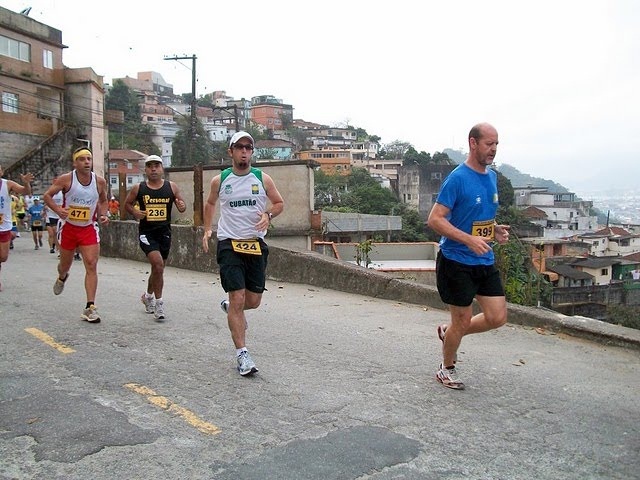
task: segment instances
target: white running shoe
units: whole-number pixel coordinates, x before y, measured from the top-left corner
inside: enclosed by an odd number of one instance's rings
[[[164,307],[163,301],[155,301],[154,316],[157,321],[166,319],[165,318]]]
[[[436,379],[446,387],[452,389],[463,390],[465,387],[463,382],[459,378],[455,366],[452,368],[447,368],[440,364],[440,367],[436,374]]]
[[[147,293],[143,293],[141,297],[141,302],[144,304],[146,313],[149,314],[154,314],[155,310],[155,299],[154,297],[148,298],[146,294]]]
[[[251,375],[258,372],[258,370],[255,364],[247,351],[243,351],[240,355],[237,356],[238,372],[239,370],[240,375],[244,376]]]
[[[81,318],[86,321],[90,323],[98,323],[102,320],[101,319],[94,304],[90,304],[89,308],[84,309]]]

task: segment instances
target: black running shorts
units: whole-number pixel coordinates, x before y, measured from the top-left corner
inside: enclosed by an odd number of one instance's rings
[[[267,244],[263,240],[259,239],[262,255],[256,255],[235,252],[231,244],[231,240],[219,240],[217,246],[217,260],[220,271],[221,284],[225,292],[240,290],[245,289],[255,293],[262,294],[265,289],[267,260],[269,252]]]
[[[139,245],[146,256],[153,251],[159,251],[163,259],[166,260],[169,254],[171,245],[171,230],[168,228],[161,228],[154,231],[139,234]]]
[[[481,265],[475,266],[466,265],[446,258],[442,253],[438,252],[436,263],[437,287],[442,301],[447,304],[462,307],[471,305],[476,295],[485,296],[505,296],[504,290],[498,269],[494,265],[488,266]]]

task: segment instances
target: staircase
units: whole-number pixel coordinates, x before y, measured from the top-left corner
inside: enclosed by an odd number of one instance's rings
[[[75,135],[74,130],[67,127],[63,128],[26,153],[18,160],[4,169],[4,177],[22,184],[20,174],[31,173],[36,177],[32,183],[32,190],[35,195],[42,195],[51,184],[56,176],[72,169],[70,157]]]

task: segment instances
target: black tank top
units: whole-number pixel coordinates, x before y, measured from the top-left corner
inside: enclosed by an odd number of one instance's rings
[[[175,196],[168,180],[164,180],[162,187],[158,189],[152,189],[147,186],[146,182],[141,182],[139,186],[138,194],[136,198],[140,209],[147,212],[146,217],[139,221],[139,231],[142,233],[149,232],[161,228],[170,227],[172,207],[175,200]]]

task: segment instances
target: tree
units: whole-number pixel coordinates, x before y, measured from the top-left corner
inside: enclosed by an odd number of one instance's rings
[[[534,306],[539,302],[548,305],[552,289],[551,285],[544,277],[533,268],[527,248],[516,238],[503,245],[495,245],[494,250],[496,267],[499,269],[505,290],[505,294],[507,301],[521,305]]]
[[[388,215],[394,206],[397,206],[398,202],[393,193],[388,189],[383,187],[374,180],[375,184],[370,184],[358,185],[348,192],[343,199],[342,203],[346,206],[351,208],[359,213],[373,214],[378,215]]]
[[[447,153],[435,152],[433,155],[432,159],[434,164],[439,165],[456,165],[456,163],[451,159]]]
[[[340,206],[342,193],[346,190],[346,185],[347,181],[346,177],[339,175],[328,175],[318,168],[314,173],[314,201],[316,209],[324,209],[331,210],[335,207]]]
[[[105,107],[110,110],[118,110],[123,112],[125,122],[118,127],[111,127],[109,131],[109,144],[114,147],[118,147],[121,149],[128,149],[137,150],[147,154],[161,154],[160,150],[152,141],[155,131],[151,125],[143,123],[141,119],[141,112],[138,96],[121,80],[116,80],[113,86],[105,97]]]
[[[504,175],[498,171],[494,169],[497,174],[497,181],[499,200],[501,206],[506,207],[512,206],[514,203],[514,190],[512,186],[511,181]]]
[[[403,142],[399,140],[396,140],[388,144],[383,145],[381,152],[381,156],[385,159],[391,159],[391,160],[403,158],[405,153],[410,147],[413,148],[411,144],[407,142]]]
[[[172,166],[189,166],[199,164],[206,165],[215,163],[213,142],[209,138],[201,122],[197,118],[195,125],[194,138],[190,140],[189,135],[191,131],[190,124],[191,118],[179,117],[178,122],[180,128],[173,140],[172,145]]]
[[[141,123],[141,115],[140,102],[137,96],[121,79],[117,79],[114,83],[113,87],[109,90],[105,98],[105,108],[111,110],[118,110],[124,112],[124,117],[125,121]]]
[[[428,165],[433,163],[432,159],[430,154],[423,151],[418,153],[413,146],[409,146],[403,156],[403,165],[406,166],[418,165],[424,167]]]
[[[397,241],[404,242],[419,242],[430,241],[425,233],[425,221],[420,215],[418,211],[403,204],[401,204],[402,230],[398,237]]]
[[[276,158],[277,150],[273,148],[267,148],[265,149],[261,149],[261,151],[256,157],[257,160],[268,159],[272,159]]]

